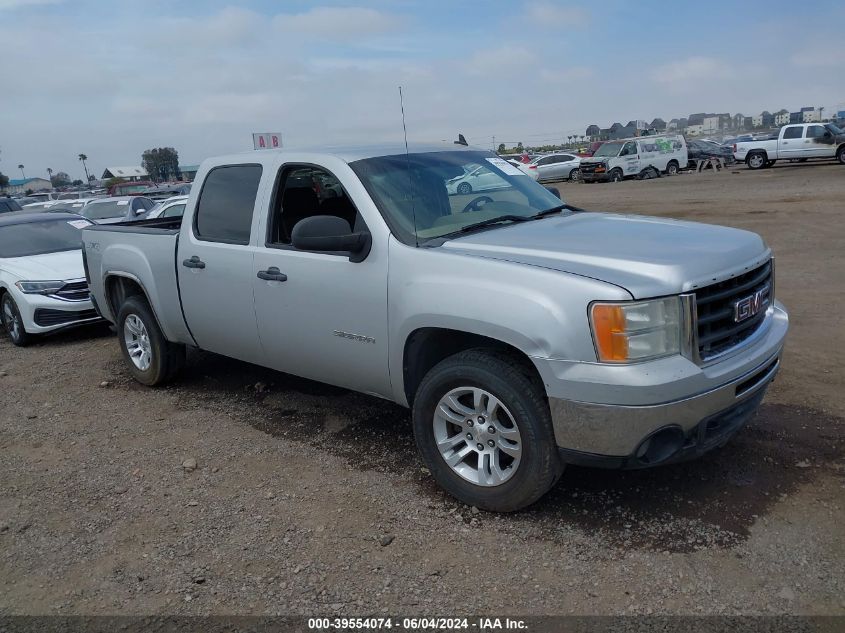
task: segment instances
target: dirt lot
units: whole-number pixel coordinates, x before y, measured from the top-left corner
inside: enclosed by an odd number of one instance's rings
[[[571,203],[593,209],[653,214],[749,228],[762,234],[777,254],[777,295],[791,310],[792,326],[783,368],[756,419],[725,448],[695,463],[627,473],[569,468],[553,492],[530,510],[509,517],[487,514],[456,503],[434,486],[414,451],[408,412],[381,401],[199,352],[191,353],[184,377],[171,387],[151,391],[131,381],[110,331],[99,327],[52,337],[27,350],[0,340],[0,614],[357,614],[399,612],[404,614],[775,613],[845,614],[845,400],[843,355],[845,167],[781,165],[763,171],[698,175],[616,184],[560,184]],[[196,470],[182,467],[188,458],[196,460]]]

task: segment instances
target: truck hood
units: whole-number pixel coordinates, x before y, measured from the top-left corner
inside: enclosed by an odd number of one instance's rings
[[[601,280],[624,288],[636,299],[680,293],[717,282],[752,268],[769,258],[770,251],[760,236],[752,232],[719,226],[654,217],[588,212],[558,216],[496,228],[445,242],[442,247],[456,253],[542,267]]]
[[[42,281],[80,279],[85,278],[81,249],[14,258],[0,259],[0,268],[10,274],[17,277],[21,280]]]

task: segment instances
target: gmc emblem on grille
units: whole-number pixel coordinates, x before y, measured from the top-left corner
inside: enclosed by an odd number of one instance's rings
[[[748,319],[756,315],[768,305],[768,297],[771,286],[767,285],[762,288],[751,295],[737,301],[733,304],[734,312],[734,321],[738,323]]]

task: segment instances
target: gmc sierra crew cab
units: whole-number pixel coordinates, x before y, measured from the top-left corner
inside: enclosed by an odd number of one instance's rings
[[[737,161],[744,161],[750,169],[758,169],[771,166],[778,160],[795,160],[803,162],[809,159],[835,159],[841,164],[845,165],[845,132],[832,123],[789,124],[781,128],[775,139],[739,142],[733,145],[733,153]]]
[[[771,251],[758,235],[742,230],[650,217],[589,212],[573,208],[517,168],[488,151],[453,145],[399,145],[316,151],[266,150],[205,160],[185,206],[184,216],[83,229],[86,272],[97,310],[115,326],[128,369],[143,385],[159,385],[177,375],[189,346],[383,398],[411,408],[416,446],[437,483],[463,502],[490,510],[513,511],[531,504],[551,488],[568,463],[621,468],[641,468],[691,458],[724,444],[754,413],[779,368],[789,317],[775,297],[775,266]],[[499,185],[484,192],[460,193],[447,184],[470,168],[485,170]]]

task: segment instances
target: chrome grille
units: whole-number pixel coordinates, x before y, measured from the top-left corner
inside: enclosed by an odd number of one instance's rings
[[[60,290],[51,295],[55,298],[67,301],[84,301],[89,299],[89,287],[87,281],[83,280],[66,283]]]
[[[768,260],[765,264],[739,276],[717,283],[695,291],[697,318],[698,350],[699,358],[704,361],[720,354],[741,343],[748,338],[760,327],[773,300],[773,270],[772,261]],[[743,319],[740,308],[743,301],[755,296],[760,300],[759,311]]]

